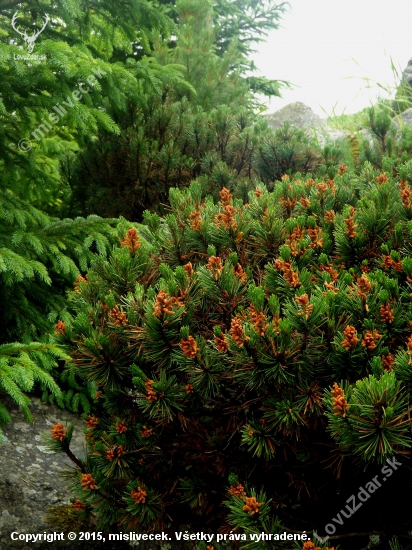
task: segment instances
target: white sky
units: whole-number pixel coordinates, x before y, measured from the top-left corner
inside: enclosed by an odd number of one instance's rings
[[[325,117],[333,114],[354,113],[371,104],[379,95],[388,97],[377,83],[393,89],[398,81],[391,68],[391,58],[400,76],[412,55],[412,0],[290,0],[290,8],[280,22],[282,28],[272,31],[265,42],[257,45],[258,52],[252,56],[260,72],[254,73],[278,80],[286,80],[297,85],[293,90],[284,89],[282,93],[283,99],[274,98],[267,104],[269,112],[273,112],[294,101],[301,101],[307,104],[320,116]]]

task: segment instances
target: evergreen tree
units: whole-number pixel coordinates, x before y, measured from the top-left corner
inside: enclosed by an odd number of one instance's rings
[[[51,343],[48,334],[58,315],[62,315],[66,306],[65,291],[79,275],[79,269],[86,271],[95,252],[106,255],[112,241],[113,220],[103,220],[95,216],[61,220],[48,216],[18,197],[9,190],[0,190],[0,284],[2,289],[0,300],[0,395],[8,394],[21,406],[26,417],[30,418],[28,406],[30,400],[22,393],[31,391],[37,382],[47,394],[52,394],[59,404],[63,406],[63,396],[53,377],[57,358],[64,357],[64,353]],[[4,405],[0,405],[0,425],[10,419]],[[84,408],[89,411],[86,398],[82,398]],[[76,388],[82,393],[82,388]]]
[[[220,106],[208,113],[192,105],[186,98],[174,101],[172,96],[165,95],[162,99],[150,95],[145,109],[137,107],[124,122],[120,137],[114,139],[108,134],[100,135],[99,140],[90,140],[85,149],[62,163],[62,170],[73,192],[69,211],[83,215],[92,213],[104,216],[123,216],[131,220],[140,220],[145,209],[165,210],[168,200],[168,192],[171,187],[188,185],[194,178],[200,178],[204,193],[217,193],[223,186],[236,187],[243,181],[246,186],[259,177],[255,164],[259,144],[268,133],[267,125],[263,120],[253,125],[254,115],[245,109],[236,110],[230,107]]]
[[[27,420],[33,420],[29,408],[30,400],[27,395],[33,388],[35,383],[39,384],[57,400],[61,401],[63,396],[51,373],[57,358],[63,355],[59,347],[50,343],[31,342],[27,344],[13,342],[0,345],[0,396],[9,395],[20,408]],[[0,443],[3,435],[1,428],[5,423],[10,422],[11,418],[6,406],[0,402]]]
[[[184,67],[183,73],[185,80],[191,84],[195,92],[190,95],[191,102],[195,105],[200,105],[206,112],[221,105],[240,104],[249,106],[251,98],[250,90],[242,76],[245,70],[242,66],[243,57],[236,46],[236,42],[232,41],[225,51],[218,56],[216,42],[217,28],[213,26],[213,12],[211,3],[198,0],[179,0],[176,5],[179,21],[176,44],[175,48],[170,48],[165,44],[158,46],[155,57],[167,65],[172,61]],[[177,87],[176,93],[178,98],[188,94],[188,90]]]
[[[63,186],[58,173],[58,159],[82,145],[85,136],[103,130],[116,134],[119,130],[113,117],[126,110],[128,101],[141,102],[142,84],[157,89],[161,82],[181,81],[178,68],[161,66],[148,56],[137,60],[133,54],[136,42],[148,48],[148,36],[155,28],[166,36],[173,27],[171,20],[155,10],[144,0],[135,0],[123,6],[112,0],[105,1],[93,6],[78,0],[52,2],[42,0],[17,4],[13,2],[0,5],[0,49],[3,62],[0,68],[0,172],[3,186],[43,210],[48,209],[54,216],[62,200],[66,200],[69,190]],[[23,41],[11,25],[15,14],[14,26],[29,35],[41,29],[47,14],[49,21],[36,42],[35,53],[37,57],[27,60],[27,51],[21,48]],[[112,61],[120,48],[128,54],[123,63]]]
[[[169,187],[185,185],[198,176],[203,176],[203,189],[216,192],[224,186],[231,188],[242,180],[246,191],[263,170],[255,166],[259,146],[269,133],[264,123],[253,114],[254,97],[245,79],[245,54],[231,34],[230,45],[219,51],[221,40],[217,38],[220,28],[211,4],[197,0],[180,0],[175,7],[177,26],[174,47],[158,36],[151,53],[154,61],[165,68],[177,66],[182,68],[182,82],[165,83],[159,91],[146,87],[139,100],[131,99],[123,117],[108,108],[108,112],[120,127],[120,138],[104,131],[99,131],[98,138],[91,136],[82,150],[66,157],[62,163],[62,173],[67,186],[73,192],[69,212],[84,215],[90,213],[107,216],[121,215],[132,220],[140,220],[144,209],[157,207],[161,211],[167,203]],[[286,157],[282,167],[286,165],[291,169],[295,168]],[[238,38],[248,42],[239,26]],[[306,169],[303,161],[298,169]],[[239,16],[239,7],[233,7]],[[250,33],[256,28],[251,24]],[[236,26],[233,22],[232,34]]]
[[[204,202],[198,181],[187,190],[170,190],[171,213],[163,218],[146,212],[143,225],[124,229],[109,261],[99,258],[71,298],[73,316],[58,325],[58,341],[65,346],[80,377],[98,386],[96,410],[86,419],[87,456],[84,461],[72,456],[77,466],[71,480],[78,508],[85,518],[94,513],[100,530],[167,531],[231,532],[245,535],[307,529],[308,523],[319,530],[330,521],[332,503],[339,510],[339,486],[353,492],[372,478],[375,466],[409,454],[411,447],[410,396],[412,259],[410,209],[412,165],[409,161],[393,172],[390,158],[385,160],[383,173],[366,164],[358,177],[342,165],[329,180],[283,176],[270,194],[262,184],[249,193],[246,205],[223,187],[216,203],[208,196]],[[411,520],[395,500],[382,516],[379,497],[375,495],[362,519],[361,533],[383,531],[385,539],[404,534]],[[70,430],[59,424],[52,428],[52,448],[70,454]],[[231,542],[231,547],[266,548],[290,548],[292,544],[272,541],[253,543]],[[409,481],[409,470],[400,468],[396,473],[403,485]],[[215,549],[228,548],[228,541],[213,545]]]
[[[112,115],[126,110],[127,100],[140,101],[143,86],[157,88],[162,83],[182,80],[177,66],[164,67],[147,58],[136,60],[133,55],[137,43],[148,49],[149,33],[168,35],[174,26],[171,20],[157,11],[147,1],[133,0],[126,5],[110,0],[93,5],[76,0],[51,2],[47,0],[22,2],[3,2],[0,8],[0,118],[2,123],[0,127],[0,280],[2,285],[0,322],[2,351],[0,374],[0,390],[12,396],[28,417],[27,400],[21,392],[31,390],[37,381],[46,393],[51,392],[62,406],[63,397],[50,375],[58,350],[49,344],[47,334],[65,305],[64,293],[82,271],[86,270],[93,253],[105,254],[110,242],[113,220],[102,220],[95,216],[59,219],[61,213],[71,214],[64,204],[71,192],[61,184],[58,159],[81,147],[85,136],[102,130],[116,134],[120,130],[106,108],[109,103]],[[71,387],[64,401],[76,408],[80,400],[87,411],[90,406],[73,374],[65,378]],[[20,46],[35,45],[27,39],[40,32],[34,56]],[[128,54],[124,63],[114,62],[120,49]],[[10,418],[2,405],[1,422]]]
[[[241,74],[245,82],[253,93],[262,93],[269,96],[279,96],[282,88],[289,86],[288,82],[279,80],[273,81],[263,77],[251,76],[257,69],[250,58],[255,44],[263,41],[270,31],[278,28],[280,19],[288,7],[288,3],[284,2],[277,4],[271,0],[263,3],[252,0],[219,0],[212,3],[212,24],[214,31],[214,49],[216,54],[221,57],[225,57],[230,51],[232,58],[231,69]],[[178,3],[170,0],[159,0],[160,6],[164,6],[168,15],[172,17],[178,25],[180,21]],[[172,46],[179,45],[179,40],[173,40]]]
[[[164,85],[160,93],[146,87],[142,101],[131,100],[125,115],[121,118],[111,113],[121,129],[120,139],[107,132],[100,132],[97,140],[91,137],[83,151],[69,157],[62,164],[62,170],[68,185],[73,191],[72,212],[106,215],[122,215],[130,219],[141,219],[144,209],[167,203],[169,187],[184,185],[200,175],[215,173],[214,182],[219,178],[218,172],[233,179],[235,175],[253,177],[252,154],[263,131],[262,124],[252,130],[253,114],[246,109],[250,104],[250,92],[236,72],[228,74],[234,61],[232,52],[220,58],[215,52],[211,7],[206,3],[195,0],[178,2],[179,22],[176,47],[171,50],[160,39],[153,54],[155,60],[164,66],[181,66],[184,84]]]

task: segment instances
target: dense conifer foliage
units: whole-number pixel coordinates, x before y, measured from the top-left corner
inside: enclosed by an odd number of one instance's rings
[[[187,190],[170,190],[171,213],[164,217],[145,213],[144,223],[124,230],[108,261],[100,258],[70,296],[72,317],[56,325],[59,343],[64,346],[81,378],[96,385],[96,408],[86,420],[87,459],[77,460],[73,481],[78,507],[86,515],[94,511],[99,529],[166,530],[234,530],[239,533],[279,532],[285,527],[298,530],[330,520],[329,499],[336,501],[337,486],[353,487],[351,478],[355,475],[358,487],[389,459],[404,460],[411,448],[410,401],[410,368],[412,348],[412,211],[411,196],[412,166],[410,162],[394,167],[393,161],[386,159],[382,173],[366,163],[358,176],[342,164],[329,179],[284,175],[269,193],[263,184],[250,191],[246,204],[222,187],[218,201],[202,197],[201,186],[194,181]],[[52,430],[52,447],[68,452],[71,432],[60,426]],[[379,530],[387,537],[404,532],[389,511],[386,523],[380,516]],[[371,533],[378,528],[372,514],[367,524]],[[266,548],[291,547],[271,542]],[[410,479],[406,469],[399,476]]]
[[[113,110],[122,109],[126,97],[119,91],[127,88],[132,97],[138,96],[137,78],[155,81],[161,78],[183,80],[175,67],[163,68],[154,64],[149,69],[147,60],[130,61],[128,69],[111,61],[115,45],[133,53],[132,41],[139,35],[141,40],[155,26],[166,35],[173,26],[172,22],[145,2],[135,1],[121,8],[117,2],[104,2],[93,8],[79,1],[3,2],[0,7],[0,179],[0,222],[1,344],[0,391],[9,394],[20,405],[28,416],[28,399],[23,393],[31,390],[38,381],[47,394],[51,391],[62,405],[62,396],[51,376],[58,350],[50,345],[48,335],[56,314],[65,307],[65,291],[81,271],[87,269],[93,253],[105,254],[111,240],[114,221],[91,216],[68,218],[72,214],[64,204],[70,192],[62,184],[58,168],[60,160],[81,144],[85,134],[102,130],[118,133],[117,125],[104,109],[104,100],[110,101]],[[33,55],[22,36],[29,37],[40,31]],[[3,404],[0,408],[0,424],[10,418]],[[119,21],[113,36],[113,17]]]
[[[139,169],[126,171],[126,180],[146,176],[143,180],[145,208],[162,198],[167,202],[168,172],[176,185],[176,152],[168,157],[173,134],[147,130],[135,138],[129,138],[135,129],[126,125],[124,119],[142,125],[163,102],[166,90],[175,89],[173,102],[168,101],[163,112],[165,120],[172,118],[175,125],[179,117],[179,100],[194,112],[198,103],[219,105],[234,98],[243,99],[250,95],[251,86],[244,78],[244,56],[259,33],[275,27],[283,6],[270,5],[260,21],[247,22],[238,5],[234,4],[222,17],[231,19],[224,44],[210,23],[217,15],[207,3],[182,2],[179,21],[172,21],[167,6],[155,5],[145,0],[133,0],[124,4],[110,0],[93,4],[78,1],[30,1],[26,2],[3,2],[0,7],[0,179],[0,281],[2,286],[0,319],[2,364],[0,372],[0,391],[11,395],[28,413],[26,392],[40,381],[46,398],[51,393],[58,402],[77,410],[80,401],[87,411],[91,405],[72,374],[59,380],[66,384],[64,398],[51,377],[58,350],[49,343],[48,333],[65,306],[65,292],[79,274],[87,269],[93,253],[105,254],[112,242],[114,220],[103,220],[94,215],[96,211],[106,217],[128,214],[136,220],[144,209],[126,209],[118,205],[129,201],[133,190],[122,192],[110,211],[101,207],[108,194],[96,191],[94,184],[98,176],[101,188],[113,186],[113,180],[97,168],[84,173],[73,183],[73,158],[85,147],[84,159],[88,154],[86,144],[107,142],[127,127],[122,145],[132,139],[132,153],[135,145],[149,151],[147,159],[137,159]],[[181,63],[184,52],[194,47],[205,68],[205,54],[210,68],[204,79],[204,94],[197,94],[191,83],[199,74]],[[190,161],[181,140],[176,137],[184,158],[179,168],[187,169]],[[174,48],[171,41],[179,25],[183,46]],[[96,194],[99,208],[90,207],[83,194]],[[130,161],[127,151],[122,151],[122,166],[114,166],[121,171]],[[0,423],[10,419],[3,405],[0,410]],[[141,192],[136,192],[131,203],[142,204]],[[202,150],[195,158],[198,166],[207,150]],[[162,145],[159,149],[149,140],[148,135]],[[236,36],[242,39],[243,46],[235,46]],[[216,42],[220,42],[219,55],[215,55]],[[205,28],[200,34],[200,16]],[[236,21],[242,21],[236,33]],[[278,88],[272,82],[273,94]],[[252,6],[249,16],[257,11]]]
[[[251,78],[246,55],[250,50],[251,36],[258,40],[257,27],[264,26],[263,22],[250,22],[249,38],[242,37],[242,22],[234,23],[241,13],[235,2],[219,12],[231,30],[223,27],[228,34],[224,43],[218,35],[222,30],[215,20],[217,7],[199,0],[179,0],[175,8],[178,24],[173,48],[166,42],[158,39],[151,55],[154,62],[165,68],[173,66],[181,67],[182,83],[160,83],[156,89],[145,87],[138,99],[132,97],[127,102],[127,108],[121,113],[107,105],[107,111],[116,122],[120,130],[120,136],[101,129],[97,135],[85,136],[85,145],[82,150],[67,156],[61,163],[63,178],[71,192],[70,211],[79,215],[96,214],[104,216],[123,216],[130,220],[140,221],[145,208],[161,210],[168,200],[169,187],[186,185],[197,176],[204,175],[208,182],[204,184],[210,192],[223,182],[229,187],[237,176],[251,182],[260,171],[255,165],[258,147],[270,137],[262,120],[258,120],[253,108],[256,104]],[[264,84],[274,89],[273,94],[278,93],[282,82]],[[236,31],[238,41],[232,38]],[[229,16],[234,9],[237,15]]]
[[[71,473],[73,505],[63,523],[104,531],[233,533],[239,538],[198,547],[202,550],[252,549],[336,550],[346,537],[363,548],[377,536],[393,550],[401,550],[411,531],[409,510],[397,504],[396,491],[410,483],[412,351],[412,131],[395,129],[388,104],[367,110],[368,140],[359,132],[340,142],[322,147],[305,132],[286,124],[273,133],[262,116],[257,94],[277,95],[286,83],[253,76],[252,47],[277,25],[287,5],[251,0],[103,1],[55,0],[4,1],[0,7],[0,329],[0,393],[12,396],[30,420],[28,393],[35,388],[62,406],[85,412],[86,458],[75,457],[70,446],[74,426],[54,425],[47,443],[54,451],[66,453],[75,466]],[[286,532],[329,533],[338,524],[343,525],[342,542],[337,536],[322,544],[243,540],[245,536]],[[379,478],[379,491],[360,512],[343,515],[347,499]],[[42,30],[31,59],[16,24],[30,32]],[[0,403],[0,424],[11,419],[5,406]]]

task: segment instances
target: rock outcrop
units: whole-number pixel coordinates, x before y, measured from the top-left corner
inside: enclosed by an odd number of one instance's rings
[[[288,120],[292,126],[293,125],[303,129],[314,128],[319,129],[325,129],[327,126],[326,121],[313,112],[313,110],[308,106],[301,102],[294,102],[271,114],[265,115],[269,125],[272,129],[276,129],[282,126]]]
[[[3,401],[13,420],[3,428],[5,437],[0,447],[0,550],[45,550],[98,550],[180,550],[186,548],[182,542],[173,541],[164,545],[156,541],[145,541],[128,543],[123,541],[107,541],[103,544],[99,541],[69,541],[66,532],[64,541],[28,543],[11,540],[11,533],[29,533],[34,534],[60,532],[58,528],[51,525],[45,521],[49,508],[54,505],[64,505],[70,502],[71,495],[61,474],[74,466],[66,455],[52,453],[45,446],[42,440],[42,434],[49,433],[52,426],[57,423],[75,422],[71,448],[75,455],[82,459],[85,454],[83,429],[84,423],[79,416],[52,405],[42,403],[40,399],[33,397],[30,408],[33,418],[33,423],[27,423],[16,404],[11,399],[7,398]]]
[[[407,66],[405,69],[403,73],[403,77],[404,81],[408,83],[411,87],[412,85],[412,57],[408,62]]]
[[[280,128],[287,121],[292,125],[312,133],[322,147],[328,141],[342,140],[353,135],[350,131],[338,130],[330,127],[325,119],[323,119],[313,112],[311,108],[303,103],[299,102],[295,102],[288,105],[274,113],[263,115],[266,119],[270,128],[273,130]],[[412,108],[409,108],[392,119],[394,124],[398,129],[404,125],[412,125]],[[368,140],[372,147],[373,141],[372,136],[369,130],[364,128],[359,128],[358,135],[362,138]],[[412,58],[408,66],[410,69],[410,78],[412,83]]]
[[[10,400],[5,401],[13,421],[3,428],[5,437],[0,446],[0,550],[28,550],[34,547],[41,550],[53,548],[73,550],[83,548],[89,549],[102,548],[101,543],[72,541],[40,542],[33,544],[11,540],[11,532],[36,534],[59,532],[57,528],[47,524],[45,520],[49,506],[69,503],[70,496],[61,474],[73,466],[65,455],[52,453],[45,447],[41,435],[49,431],[52,425],[61,422],[76,422],[72,443],[72,451],[79,456],[83,455],[84,436],[82,432],[84,424],[79,417],[67,411],[43,403],[34,397],[30,408],[33,416],[33,423],[28,423],[23,417],[17,406]],[[112,543],[110,549],[115,548]]]
[[[404,125],[412,125],[412,108],[409,108],[398,115],[396,116],[392,119],[395,125],[399,128]]]
[[[301,102],[294,102],[271,114],[264,115],[270,128],[274,130],[281,127],[287,121],[292,125],[313,133],[317,140],[322,147],[328,141],[340,140],[345,138],[350,135],[350,132],[334,129],[329,126],[326,121],[320,117],[308,106]]]

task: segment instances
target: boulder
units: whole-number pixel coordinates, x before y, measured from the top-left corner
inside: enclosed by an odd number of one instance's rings
[[[69,503],[70,495],[62,477],[62,472],[71,468],[73,465],[66,455],[52,453],[45,446],[41,437],[43,433],[49,433],[52,425],[58,423],[75,422],[76,426],[73,434],[72,451],[81,458],[84,454],[84,437],[83,433],[84,423],[79,417],[69,412],[41,402],[39,398],[33,398],[30,409],[33,416],[33,423],[27,423],[15,403],[6,397],[4,401],[13,419],[3,429],[5,437],[0,446],[0,550],[30,550],[34,546],[40,550],[53,548],[73,550],[83,548],[89,549],[102,548],[102,544],[97,542],[68,541],[66,532],[64,541],[27,543],[11,540],[11,532],[36,534],[59,532],[59,529],[48,524],[45,520],[49,506]],[[116,548],[112,542],[110,549]]]
[[[397,127],[398,128],[402,127],[404,125],[412,125],[412,108],[409,108],[392,119],[394,123]],[[412,72],[411,74],[411,79],[412,77]],[[411,68],[412,70],[412,65]]]
[[[402,74],[401,80],[397,88],[395,98],[392,104],[392,107],[396,113],[400,113],[409,107],[412,103],[412,57],[408,62],[407,66]],[[396,125],[399,127],[399,124]]]
[[[411,87],[412,85],[412,57],[408,62],[407,66],[404,71],[403,74],[403,78]]]
[[[351,133],[344,131],[335,129],[330,127],[325,120],[320,117],[308,106],[301,102],[294,102],[271,114],[263,115],[266,119],[270,128],[273,130],[280,128],[287,121],[293,126],[306,130],[314,136],[318,140],[320,145],[324,146],[327,141],[333,141],[345,139]]]
[[[355,134],[348,131],[335,129],[329,126],[326,120],[314,113],[310,107],[300,102],[296,102],[288,105],[272,114],[267,114],[263,115],[266,119],[270,128],[273,130],[280,128],[287,121],[292,125],[312,133],[322,147],[329,141],[343,140]],[[398,129],[404,125],[412,125],[412,107],[392,119]],[[360,138],[365,139],[373,146],[373,138],[369,129],[359,127],[356,133]],[[412,83],[412,58],[409,63],[411,80]]]
[[[0,446],[0,550],[47,550],[53,549],[61,550],[182,550],[188,547],[181,541],[173,541],[163,544],[157,541],[128,542],[124,541],[91,541],[68,540],[67,531],[63,541],[27,543],[11,540],[11,533],[34,534],[61,532],[58,528],[45,522],[50,506],[69,504],[71,496],[62,474],[75,466],[65,454],[56,454],[48,450],[42,440],[42,434],[49,434],[52,426],[58,423],[75,423],[71,447],[72,452],[79,458],[83,458],[85,454],[84,422],[80,417],[56,406],[45,403],[33,396],[30,408],[33,418],[33,423],[27,422],[16,404],[9,397],[2,400],[10,413],[13,420],[2,429],[5,436]]]
[[[326,121],[313,112],[313,110],[308,106],[301,102],[294,102],[271,114],[265,115],[269,126],[274,130],[283,126],[284,122],[288,121],[292,125],[296,126],[303,129],[312,128],[320,129],[327,127]]]

